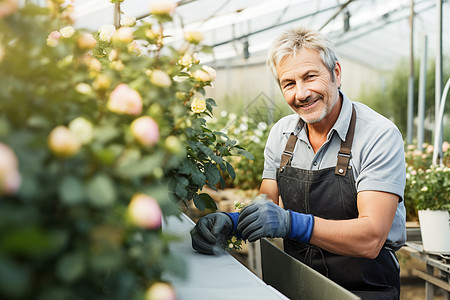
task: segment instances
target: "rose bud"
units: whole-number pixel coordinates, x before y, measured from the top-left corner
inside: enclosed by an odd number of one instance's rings
[[[152,229],[157,229],[161,227],[161,221],[162,213],[159,205],[155,199],[151,197],[144,194],[135,194],[132,198],[128,207],[128,213],[132,222],[136,225],[143,228]]]
[[[69,128],[75,135],[82,144],[87,144],[91,142],[93,138],[93,134],[94,130],[93,126],[91,122],[82,117],[78,117],[70,122],[69,124]]]
[[[192,75],[197,81],[204,82],[209,82],[215,80],[216,75],[216,71],[212,68],[208,66],[203,66],[202,69],[194,71]]]
[[[157,282],[153,284],[152,284],[148,290],[146,292],[145,299],[148,300],[176,300],[176,294],[174,288],[169,283],[161,282]]]
[[[99,39],[105,42],[110,42],[112,37],[116,30],[115,26],[113,25],[102,25],[99,29]]]
[[[143,116],[138,118],[131,123],[130,128],[132,134],[135,139],[143,146],[151,146],[157,143],[159,139],[159,126],[152,118],[147,116]]]
[[[93,35],[89,33],[83,33],[78,37],[77,42],[77,44],[80,49],[84,49],[89,50],[95,48],[95,47],[97,44],[97,42]]]
[[[136,24],[136,18],[130,16],[124,15],[123,15],[120,20],[120,24],[121,26],[132,27]]]
[[[175,12],[175,9],[177,5],[174,2],[166,0],[155,0],[157,1],[152,1],[150,5],[150,13],[154,15],[165,16],[165,15],[170,16]]]
[[[55,155],[63,157],[70,157],[76,155],[80,149],[81,145],[80,142],[73,132],[68,128],[64,126],[58,126],[53,129],[49,135],[48,140],[48,144],[50,149]]]
[[[153,70],[150,75],[150,79],[151,83],[157,86],[162,87],[170,87],[172,83],[172,82],[168,74],[165,72],[161,70]]]
[[[112,112],[120,114],[134,115],[138,115],[142,112],[143,106],[142,99],[140,95],[136,90],[132,89],[126,84],[119,84],[111,93],[109,100],[107,104],[107,108]]]
[[[192,44],[199,44],[204,38],[202,33],[197,31],[190,31],[185,33],[184,32],[184,36],[185,40]]]
[[[0,142],[0,194],[6,194],[10,195],[15,193],[20,187],[21,182],[21,178],[20,174],[18,170],[18,163],[16,155],[10,147]]]
[[[112,37],[113,42],[118,43],[131,43],[133,40],[133,30],[129,27],[122,27],[115,31],[115,32]]]
[[[59,31],[62,37],[65,38],[69,38],[75,33],[75,29],[71,26],[67,26],[63,28]]]

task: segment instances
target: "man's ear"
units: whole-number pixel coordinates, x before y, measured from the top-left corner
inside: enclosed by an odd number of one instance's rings
[[[341,78],[342,72],[340,64],[337,60],[333,71],[334,72],[334,76],[337,86],[340,87],[341,85]]]

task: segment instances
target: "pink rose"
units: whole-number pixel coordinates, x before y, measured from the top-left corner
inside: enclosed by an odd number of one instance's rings
[[[140,95],[136,90],[132,89],[126,84],[119,84],[111,93],[109,100],[107,104],[107,108],[112,112],[120,114],[134,115],[138,115],[142,112],[143,106],[142,99]]]
[[[55,155],[63,157],[71,157],[78,153],[81,147],[81,143],[72,131],[68,128],[64,126],[56,126],[50,133],[48,139],[48,144],[50,149]]]
[[[143,228],[152,229],[156,229],[160,228],[162,220],[161,221],[162,213],[160,207],[156,200],[153,198],[144,194],[135,194],[132,198],[128,207],[128,212],[131,219],[134,224]]]
[[[133,136],[141,145],[146,146],[151,146],[157,143],[159,139],[159,129],[158,125],[152,118],[147,116],[143,116],[138,118],[132,122],[130,126],[131,132]]]
[[[58,44],[59,40],[61,37],[61,35],[59,31],[52,31],[48,36],[47,40],[46,41],[48,46],[53,47],[54,47]]]
[[[0,194],[13,194],[19,190],[21,182],[21,176],[18,170],[18,163],[17,158],[15,154],[10,147],[0,142]]]

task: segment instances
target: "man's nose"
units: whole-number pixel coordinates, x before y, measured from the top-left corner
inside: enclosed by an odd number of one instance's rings
[[[313,94],[312,93],[310,89],[304,84],[297,82],[296,87],[296,100],[300,101],[304,101],[309,97]]]

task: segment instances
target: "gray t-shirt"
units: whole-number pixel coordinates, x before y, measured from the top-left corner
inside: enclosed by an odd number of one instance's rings
[[[355,180],[357,192],[369,190],[386,192],[398,195],[400,198],[393,224],[387,239],[386,245],[394,249],[399,249],[406,241],[405,217],[406,213],[403,201],[406,173],[404,150],[404,146],[401,134],[396,126],[389,120],[361,103],[351,101],[341,92],[343,101],[340,114],[336,122],[328,134],[327,140],[315,154],[307,138],[306,126],[302,128],[298,125],[299,116],[297,114],[289,115],[279,120],[274,126],[269,134],[264,153],[265,159],[263,175],[263,179],[276,179],[276,171],[280,165],[282,153],[290,134],[294,132],[298,137],[291,165],[302,169],[317,170],[335,166],[337,161],[337,154],[340,148],[341,140],[345,139],[352,112],[352,103],[355,107],[357,118],[350,162]]]

